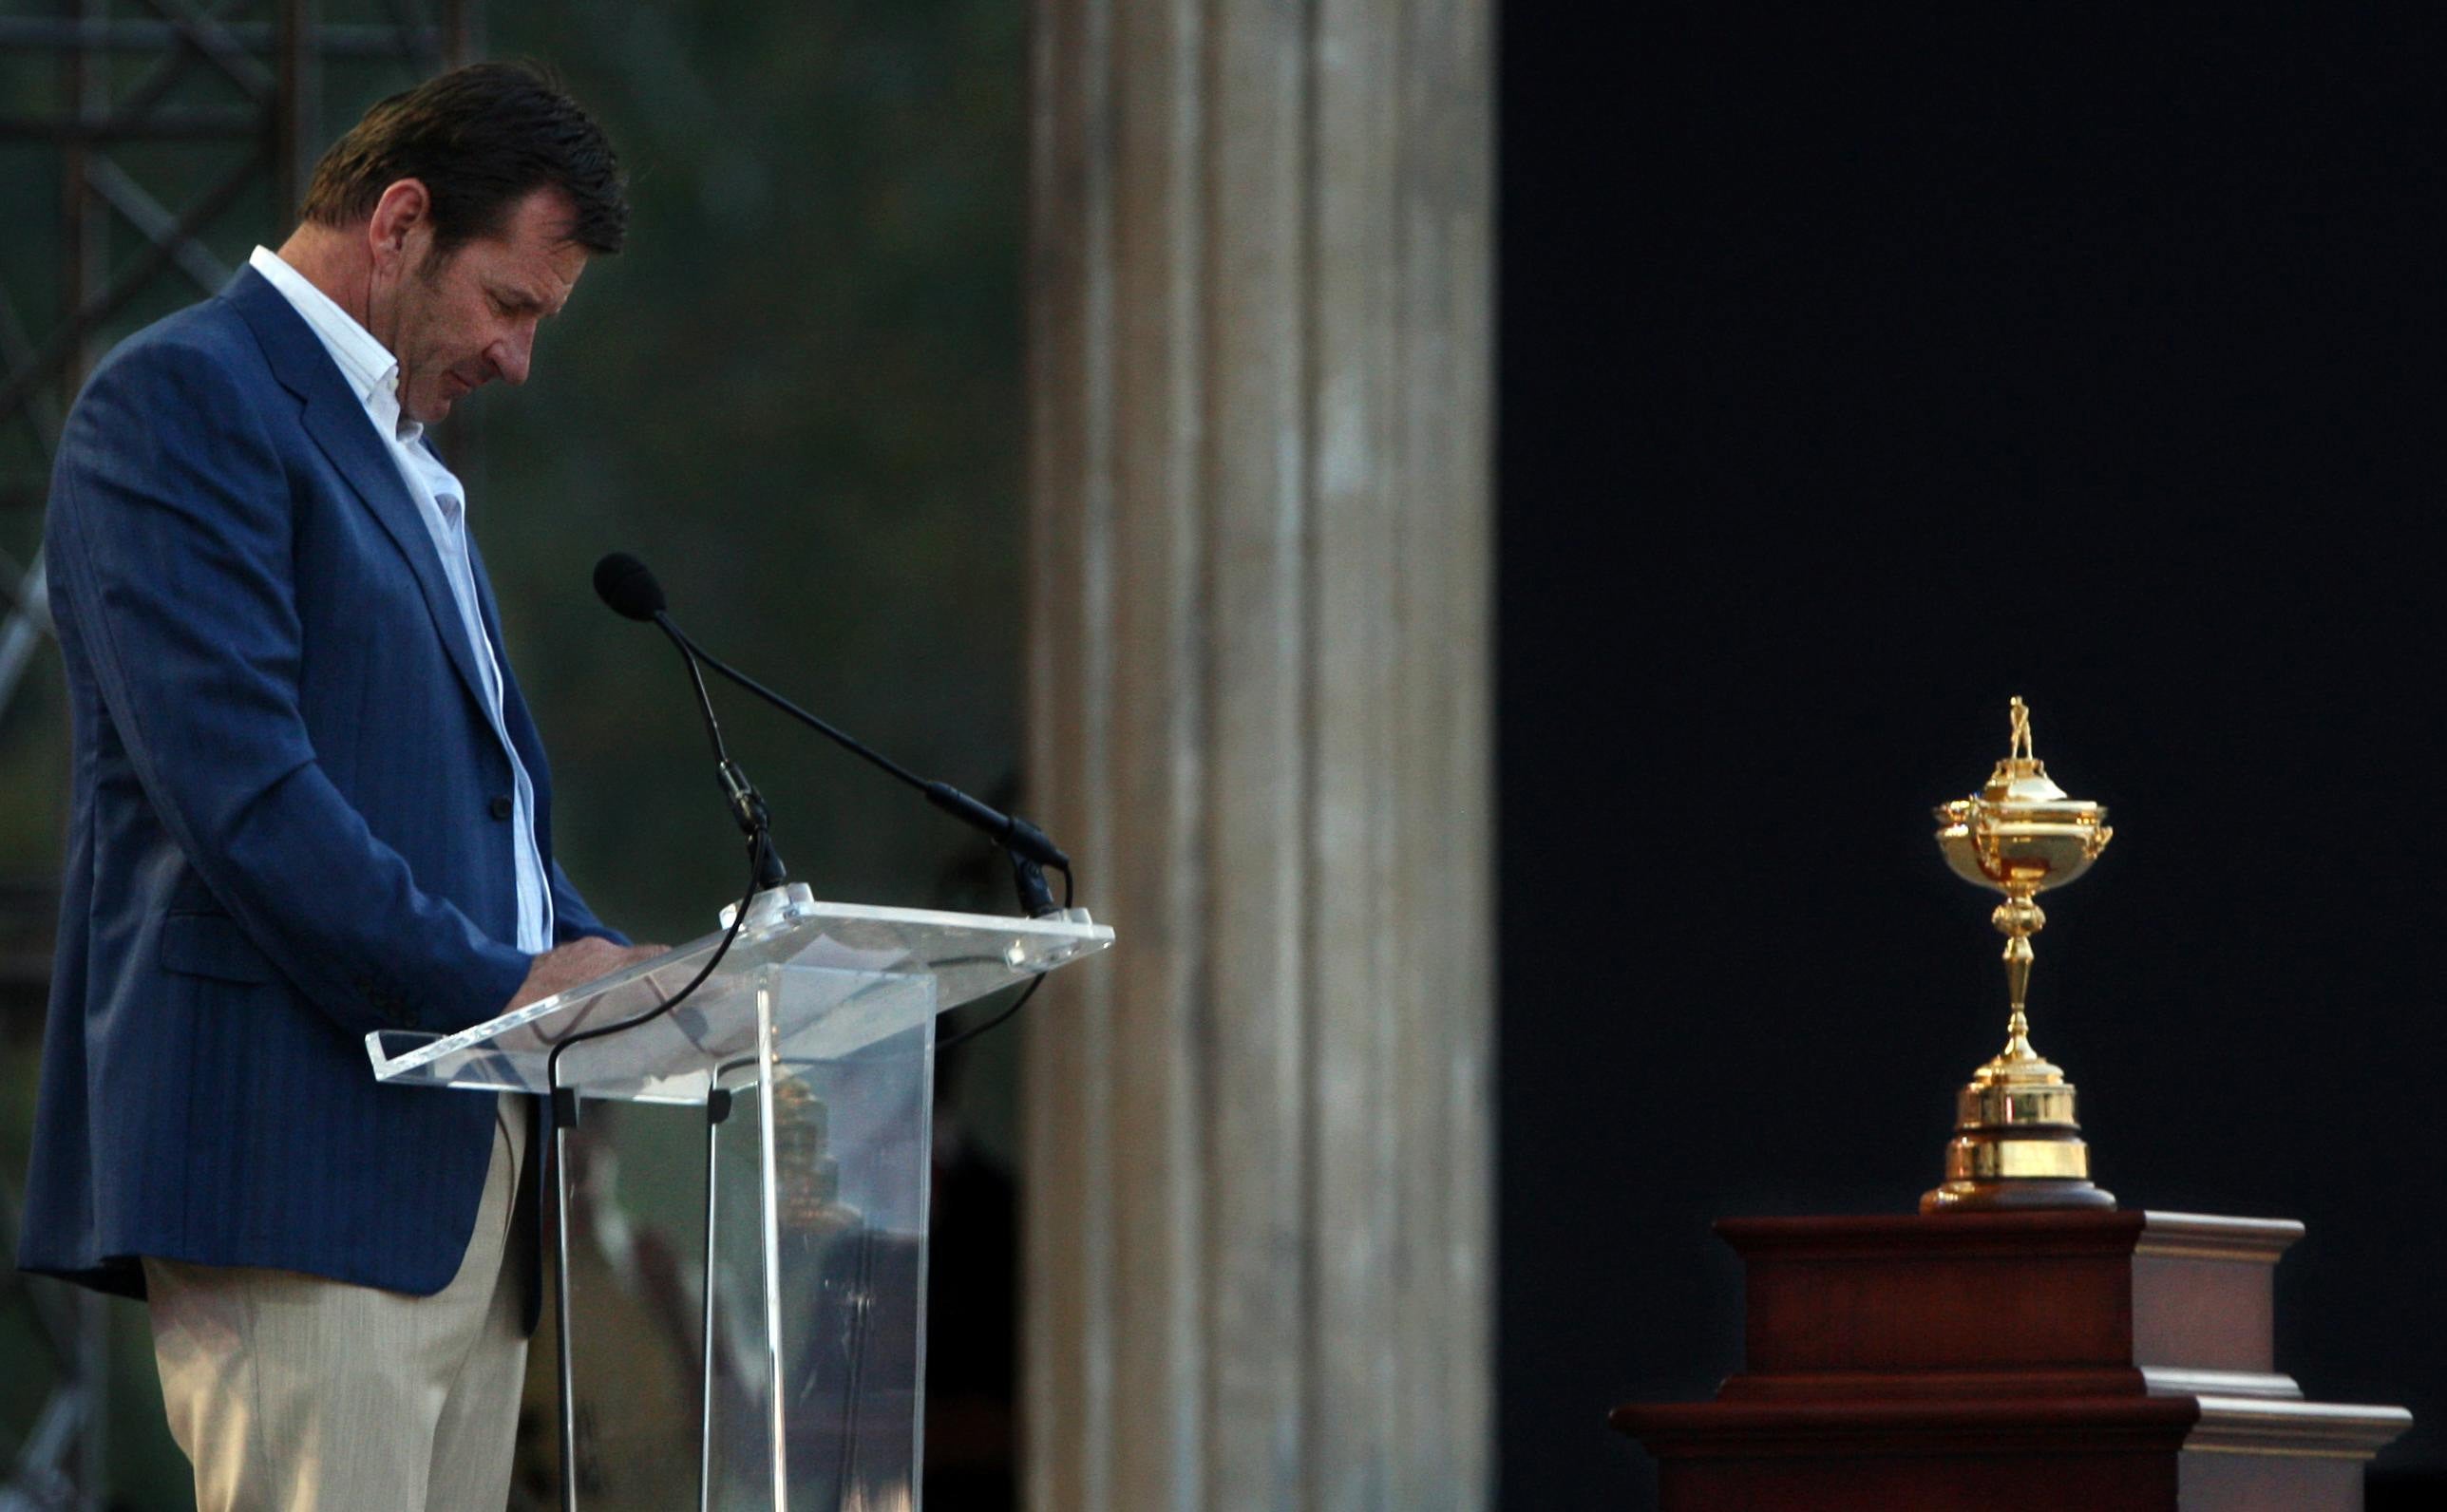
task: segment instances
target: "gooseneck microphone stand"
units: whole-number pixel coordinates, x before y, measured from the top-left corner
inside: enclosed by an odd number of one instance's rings
[[[1071,860],[1044,832],[1022,818],[1004,813],[943,782],[927,780],[720,659],[680,630],[668,612],[666,596],[650,569],[629,553],[611,553],[599,559],[593,573],[594,588],[608,607],[624,617],[655,625],[682,650],[694,674],[700,662],[763,701],[924,796],[929,803],[986,836],[1009,856],[1022,910],[1029,917],[1044,917],[1059,912],[1043,875],[1048,867],[1071,875]]]

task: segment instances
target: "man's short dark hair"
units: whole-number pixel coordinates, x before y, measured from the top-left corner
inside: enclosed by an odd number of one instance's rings
[[[470,239],[503,234],[511,210],[538,188],[556,187],[567,196],[577,213],[568,238],[597,253],[616,253],[624,237],[627,214],[624,180],[616,157],[600,128],[545,70],[524,63],[481,63],[460,67],[376,104],[318,162],[302,212],[307,222],[345,227],[370,217],[389,185],[411,178],[427,189],[436,255],[446,257]]]

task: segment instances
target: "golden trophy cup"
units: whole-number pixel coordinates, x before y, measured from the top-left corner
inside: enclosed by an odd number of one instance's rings
[[[2007,1044],[1958,1092],[1956,1130],[1945,1154],[1945,1181],[1921,1199],[1922,1213],[2024,1208],[2114,1207],[2114,1197],[2090,1183],[2087,1154],[2075,1114],[2076,1087],[2030,1045],[2025,1005],[2034,954],[2030,938],[2047,922],[2036,896],[2083,876],[2112,837],[2103,805],[2069,798],[2049,777],[2033,750],[2029,708],[2015,696],[2009,751],[1979,793],[1937,807],[1939,846],[1953,870],[1966,880],[2005,894],[1991,920],[2008,938],[2004,951],[2010,1009]]]

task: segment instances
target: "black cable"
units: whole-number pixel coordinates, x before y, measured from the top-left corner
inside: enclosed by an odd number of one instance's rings
[[[1046,978],[1042,973],[1031,980],[1029,985],[1007,1008],[982,1023],[961,1030],[938,1042],[934,1049],[938,1057],[997,1028],[1014,1016],[1030,1001]]]
[[[701,970],[686,986],[654,1007],[628,1018],[590,1030],[573,1032],[555,1044],[547,1058],[547,1093],[558,1114],[560,1087],[557,1078],[560,1055],[573,1045],[634,1029],[667,1013],[698,990],[719,965],[742,929],[756,892],[755,878],[762,869],[766,848],[766,836],[760,829],[750,848],[751,882],[719,945]]]
[[[987,1033],[1011,1019],[1024,1008],[1046,979],[1044,973],[1034,977],[1027,988],[1007,1007],[988,1020],[961,1030],[936,1043],[935,1051],[938,1057],[951,1049]],[[1061,867],[1065,881],[1063,908],[1067,912],[1072,906],[1073,880],[1070,867]]]

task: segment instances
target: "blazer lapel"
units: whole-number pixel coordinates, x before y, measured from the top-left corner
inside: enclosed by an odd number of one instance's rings
[[[314,331],[275,288],[252,269],[241,269],[222,293],[254,330],[276,378],[303,402],[304,426],[390,538],[417,582],[443,644],[466,690],[481,710],[487,705],[475,656],[431,534],[400,475],[395,459]]]

